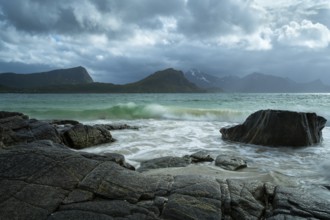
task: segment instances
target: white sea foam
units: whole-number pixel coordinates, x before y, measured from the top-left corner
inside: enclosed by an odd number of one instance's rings
[[[87,151],[99,153],[104,152],[115,152],[124,154],[127,160],[137,168],[142,161],[165,156],[182,156],[191,154],[201,150],[209,152],[214,158],[220,154],[241,156],[247,160],[249,169],[245,170],[246,174],[238,173],[229,174],[231,178],[243,178],[247,176],[259,178],[263,175],[263,178],[280,183],[308,185],[324,183],[330,176],[326,176],[326,172],[330,169],[330,163],[319,164],[319,161],[324,161],[328,159],[330,155],[330,151],[329,147],[330,141],[330,127],[325,127],[324,132],[325,141],[322,144],[310,147],[294,149],[295,148],[276,148],[227,142],[223,141],[218,129],[231,123],[215,121],[170,120],[143,119],[131,121],[124,121],[122,122],[142,127],[138,130],[113,131],[112,134],[118,141],[109,145],[105,145],[100,147],[87,149]],[[214,173],[214,164],[209,164],[198,172],[202,172],[206,169],[210,169],[210,173]],[[171,173],[168,169],[166,172]]]

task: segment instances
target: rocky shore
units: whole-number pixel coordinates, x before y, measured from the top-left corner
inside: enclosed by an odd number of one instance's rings
[[[268,219],[272,220],[291,219],[330,219],[330,202],[321,199],[299,188],[276,185],[268,182],[227,179],[217,178],[201,174],[197,175],[145,175],[143,170],[154,169],[161,167],[186,166],[191,163],[199,163],[215,160],[203,151],[181,158],[169,157],[143,162],[137,171],[130,164],[126,163],[124,156],[112,153],[100,155],[73,150],[114,141],[110,131],[111,125],[84,125],[74,121],[43,121],[32,119],[22,113],[0,112],[0,219],[80,219],[180,219]],[[243,159],[227,157],[221,155],[215,159],[216,164],[228,164],[228,169],[236,170],[245,165]],[[115,125],[119,129],[138,129],[125,125]]]

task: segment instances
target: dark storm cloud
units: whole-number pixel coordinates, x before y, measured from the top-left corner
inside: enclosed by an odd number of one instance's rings
[[[3,12],[2,19],[14,26],[18,29],[29,32],[48,32],[50,31],[71,34],[78,31],[82,32],[105,31],[111,30],[111,24],[106,23],[109,16],[117,20],[122,25],[135,25],[138,27],[156,28],[161,24],[156,20],[161,16],[173,15],[183,9],[184,1],[177,0],[159,1],[148,0],[134,1],[123,0],[119,1],[113,1],[99,0],[93,1],[81,0],[56,1],[46,0],[28,0],[22,1],[20,0],[2,1],[1,6]],[[97,18],[100,16],[105,16],[102,18]]]
[[[19,62],[6,62],[0,61],[0,71],[1,73],[8,72],[12,72],[13,69],[15,69],[15,73],[28,73],[41,72],[51,70],[55,67],[44,64],[27,64]]]
[[[89,70],[96,81],[120,83],[136,81],[158,70],[170,67],[182,70],[198,68],[207,73],[218,75],[226,75],[230,74],[243,75],[256,71],[303,80],[319,78],[330,81],[325,69],[329,69],[330,17],[330,3],[326,0],[305,0],[268,1],[258,0],[170,0],[166,1],[154,0],[77,0],[60,1],[45,0],[12,0],[0,2],[0,71],[26,72],[47,70],[51,68],[63,68],[81,65]]]
[[[3,17],[6,22],[10,25],[14,25],[17,29],[29,32],[46,32],[50,31],[54,28],[61,28],[60,24],[66,23],[73,27],[77,24],[74,17],[68,9],[62,8],[55,2],[59,1],[38,1],[30,0],[22,1],[15,0],[11,1],[2,1],[1,5],[3,13]]]

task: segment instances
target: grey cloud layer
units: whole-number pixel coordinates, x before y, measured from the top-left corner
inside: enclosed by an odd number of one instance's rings
[[[330,65],[329,47],[330,39],[330,3],[326,0],[313,1],[281,0],[275,2],[259,0],[228,0],[224,1],[212,0],[169,0],[165,1],[151,0],[72,0],[64,1],[42,0],[0,0],[0,72],[11,71],[29,72],[47,67],[52,68],[61,68],[82,65],[88,68],[96,80],[120,83],[131,82],[162,68],[172,67],[184,70],[194,67],[213,74],[246,74],[257,71],[300,79],[312,79],[318,77],[330,81],[325,71]]]

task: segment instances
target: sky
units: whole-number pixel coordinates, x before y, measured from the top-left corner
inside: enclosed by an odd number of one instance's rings
[[[0,72],[30,73],[77,66],[84,66],[95,81],[122,84],[139,80],[156,71],[172,67],[184,71],[194,68],[219,77],[232,74],[242,76],[255,72],[287,77],[299,82],[304,82],[319,79],[330,85],[330,0],[172,0],[28,0],[0,0]]]

